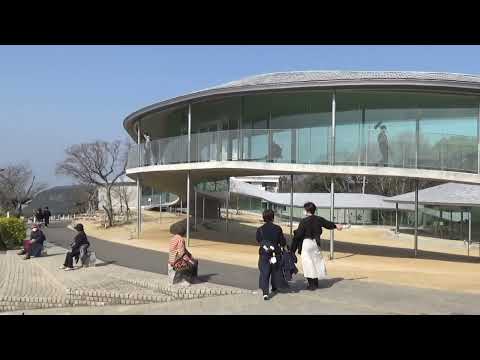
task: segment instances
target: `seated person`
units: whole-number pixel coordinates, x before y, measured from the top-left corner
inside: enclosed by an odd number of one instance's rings
[[[27,252],[25,248],[18,254],[20,255],[27,254],[24,258],[26,260],[30,259],[31,256],[36,257],[40,256],[43,249],[43,245],[46,238],[43,232],[40,229],[38,224],[33,224],[30,236],[30,247]]]
[[[197,277],[198,269],[198,261],[192,257],[191,253],[187,250],[184,237],[186,233],[186,226],[182,223],[175,223],[170,229],[173,235],[169,245],[169,261],[168,263],[173,270],[182,274],[191,282]]]
[[[82,245],[87,245],[87,248],[90,244],[86,235],[82,224],[77,224],[74,228],[78,232],[75,237],[71,245],[71,250],[67,252],[64,264],[61,268],[66,271],[73,270],[73,259],[80,257],[80,249]]]

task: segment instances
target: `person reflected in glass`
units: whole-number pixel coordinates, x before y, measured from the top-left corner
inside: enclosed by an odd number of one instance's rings
[[[326,277],[326,269],[325,262],[322,256],[321,249],[321,240],[322,228],[333,230],[342,230],[343,225],[334,223],[327,220],[322,217],[315,215],[316,207],[311,201],[304,204],[305,216],[300,222],[298,228],[294,231],[294,235],[292,241],[291,251],[294,255],[296,251],[301,255],[303,271],[304,276],[307,280],[308,284],[307,290],[314,290],[318,288],[319,284],[318,279]]]
[[[151,155],[152,151],[151,138],[149,133],[148,132],[144,132],[143,136],[145,141],[144,144],[145,161],[144,165],[150,165],[151,163]]]
[[[389,148],[388,143],[388,138],[386,132],[387,128],[383,123],[382,126],[380,121],[375,127],[376,130],[379,126],[380,128],[380,132],[377,138],[377,140],[382,159],[380,165],[383,166],[388,166],[388,152]]]

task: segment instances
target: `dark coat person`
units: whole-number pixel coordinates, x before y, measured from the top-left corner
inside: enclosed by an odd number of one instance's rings
[[[71,245],[71,250],[67,252],[64,264],[62,268],[67,271],[69,270],[73,270],[73,259],[80,256],[80,247],[83,245],[91,246],[86,235],[82,224],[78,224],[74,227],[76,231],[77,229],[77,233]]]
[[[278,288],[285,286],[282,282],[283,279],[281,271],[281,248],[285,247],[286,241],[281,227],[273,223],[274,217],[274,212],[270,209],[268,209],[263,212],[263,217],[265,224],[257,229],[256,236],[256,241],[260,244],[259,253],[259,260],[258,264],[260,272],[259,281],[259,286],[262,290],[264,300],[268,300],[269,296],[270,282],[272,287],[272,293],[277,291]]]
[[[34,224],[30,235],[31,244],[29,249],[24,258],[26,260],[30,259],[31,256],[36,257],[40,256],[43,249],[44,242],[46,238],[44,234],[40,229],[38,225]]]
[[[43,210],[43,215],[45,226],[48,227],[49,223],[49,218],[50,220],[51,213],[48,208],[49,207],[45,207],[44,212]]]

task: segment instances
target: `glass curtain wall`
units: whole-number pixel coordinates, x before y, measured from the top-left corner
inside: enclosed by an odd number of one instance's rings
[[[475,96],[442,93],[383,90],[336,90],[336,120],[335,163],[356,166],[383,166],[409,168],[436,169],[478,173],[478,140],[479,98]],[[289,92],[235,96],[213,101],[205,101],[192,104],[192,126],[191,161],[219,161],[234,160],[311,164],[329,164],[331,150],[332,91],[312,90]],[[186,162],[188,115],[188,106],[147,115],[142,120],[142,129],[149,132],[153,141],[150,148],[141,149],[145,164],[162,164]],[[135,165],[135,148],[129,166]]]
[[[338,90],[336,94],[336,163],[341,164],[414,168],[437,169],[470,172],[478,172],[477,128],[479,112],[478,108],[479,98],[471,96],[433,93],[394,91],[368,91]]]

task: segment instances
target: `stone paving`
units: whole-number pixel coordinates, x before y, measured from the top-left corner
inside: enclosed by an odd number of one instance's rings
[[[59,269],[63,262],[66,250],[60,247],[47,243],[47,256],[25,260],[14,251],[10,251],[0,254],[0,311],[10,311],[41,308],[90,305],[97,306],[167,302],[175,300],[244,293],[249,291],[236,288],[203,282],[186,287],[168,284],[167,276],[124,267],[102,261],[97,259],[96,267],[78,268],[72,271],[64,271]]]

